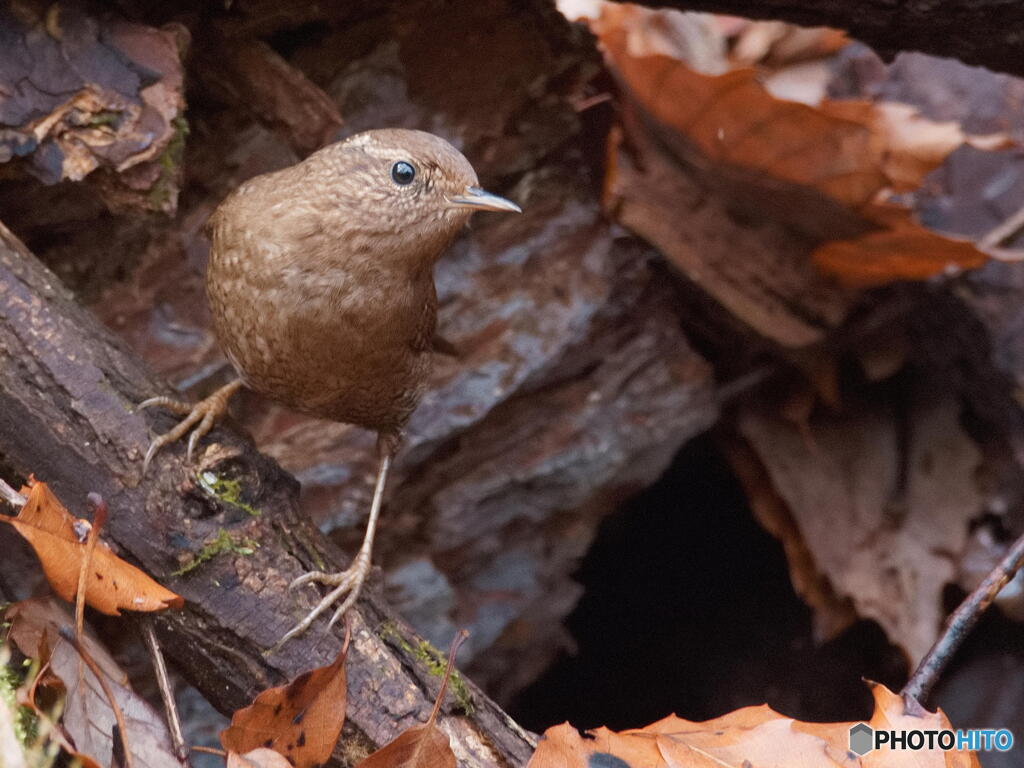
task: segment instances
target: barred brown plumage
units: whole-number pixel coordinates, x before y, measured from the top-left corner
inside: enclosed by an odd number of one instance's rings
[[[520,211],[514,203],[479,189],[475,171],[463,155],[443,139],[417,130],[385,129],[365,132],[320,150],[294,166],[248,180],[224,200],[210,219],[211,249],[206,285],[217,338],[240,377],[193,407],[161,397],[147,400],[142,407],[162,406],[187,416],[173,430],[153,440],[144,462],[147,467],[158,450],[191,430],[187,456],[226,408],[228,399],[243,384],[298,411],[376,430],[381,460],[364,543],[349,569],[341,574],[308,573],[292,585],[316,582],[334,587],[278,644],[304,631],[320,613],[344,596],[331,624],[353,604],[370,567],[373,538],[391,458],[400,444],[401,431],[421,397],[431,366],[437,301],[431,268],[475,210]]]

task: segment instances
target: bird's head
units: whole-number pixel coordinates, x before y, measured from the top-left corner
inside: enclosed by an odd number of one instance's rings
[[[316,164],[322,192],[353,231],[369,235],[393,254],[408,251],[422,252],[430,259],[436,258],[475,211],[521,212],[515,203],[481,189],[475,172],[467,159],[447,141],[426,132],[403,129],[378,129],[364,132],[314,153],[304,164]]]

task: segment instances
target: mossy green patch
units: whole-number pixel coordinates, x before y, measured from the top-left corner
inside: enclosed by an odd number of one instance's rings
[[[108,110],[104,110],[94,114],[88,121],[89,127],[112,126],[120,121],[122,114],[119,112]]]
[[[326,570],[327,566],[322,554],[319,549],[320,544],[308,535],[303,529],[299,528],[292,531],[292,533],[298,541],[302,544],[304,552],[312,559],[317,570],[323,571]]]
[[[194,570],[204,563],[223,553],[228,552],[238,555],[247,556],[252,555],[259,546],[258,542],[250,538],[239,535],[233,535],[221,528],[216,537],[206,542],[200,551],[196,553],[191,561],[172,573],[175,576],[182,576]]]
[[[406,641],[394,621],[387,621],[381,627],[378,633],[382,639],[395,645],[414,658],[423,665],[431,676],[443,678],[448,664],[447,656],[426,640],[419,640],[415,646]],[[453,669],[449,682],[449,687],[459,706],[466,715],[471,715],[474,709],[471,693],[464,679],[457,669]]]
[[[211,471],[202,471],[197,473],[196,477],[201,488],[216,499],[242,510],[255,517],[261,516],[261,512],[242,500],[241,480],[224,478]]]
[[[0,697],[13,715],[13,730],[20,744],[26,747],[36,744],[38,740],[38,719],[29,707],[18,705],[16,691],[26,678],[26,672],[34,675],[37,670],[38,662],[34,663],[26,659],[26,668],[19,670],[12,667],[9,648],[0,648]]]
[[[160,176],[151,188],[148,194],[149,205],[154,210],[162,210],[176,185],[177,170],[181,165],[183,159],[186,140],[190,130],[187,120],[179,115],[171,120],[173,134],[157,160],[160,167]]]

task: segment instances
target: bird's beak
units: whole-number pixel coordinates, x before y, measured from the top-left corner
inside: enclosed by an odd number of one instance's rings
[[[495,195],[475,186],[467,186],[463,194],[448,198],[448,202],[454,207],[501,212],[511,212],[522,213],[521,208],[513,202],[502,197]]]

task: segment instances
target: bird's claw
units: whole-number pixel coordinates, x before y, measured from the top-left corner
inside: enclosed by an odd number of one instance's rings
[[[190,463],[199,440],[210,431],[217,419],[226,412],[229,399],[240,386],[241,382],[236,380],[219,389],[209,396],[193,405],[164,396],[149,398],[138,405],[139,410],[154,407],[160,407],[185,417],[168,432],[153,439],[148,448],[143,463],[143,475],[145,475],[152,460],[161,448],[178,440],[191,430],[187,446],[186,459]]]
[[[328,625],[328,629],[355,604],[371,567],[371,556],[375,532],[381,508],[386,480],[391,465],[392,451],[383,450],[374,490],[370,513],[363,542],[355,559],[346,571],[332,574],[318,571],[305,574],[291,582],[290,589],[314,582],[334,587],[307,615],[281,638],[266,654],[274,654],[289,640],[305,631],[317,617],[344,595],[345,599],[334,613]]]
[[[302,633],[325,611],[345,595],[345,599],[334,612],[328,624],[328,629],[334,625],[355,603],[359,596],[363,584],[370,570],[370,559],[358,557],[348,570],[338,573],[328,573],[317,571],[306,573],[291,582],[288,589],[292,589],[312,583],[326,584],[334,587],[328,594],[324,596],[312,610],[277,642],[271,652],[275,652],[291,639]]]

